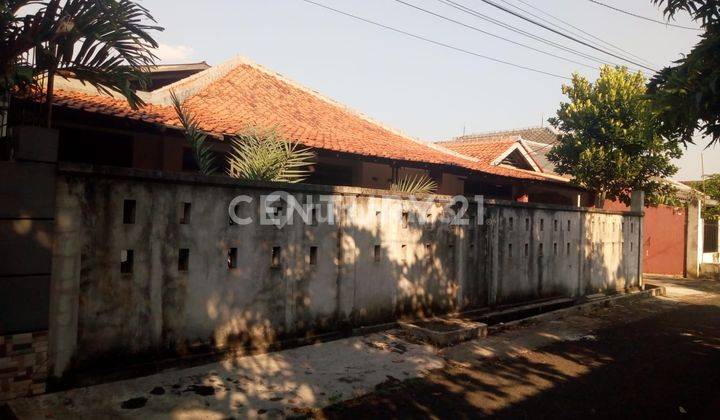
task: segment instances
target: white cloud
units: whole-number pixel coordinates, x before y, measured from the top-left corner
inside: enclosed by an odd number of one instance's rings
[[[176,64],[189,61],[194,54],[194,49],[184,45],[171,45],[160,43],[158,47],[154,52],[158,59],[158,63],[165,64]]]

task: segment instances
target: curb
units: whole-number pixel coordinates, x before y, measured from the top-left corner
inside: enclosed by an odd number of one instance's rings
[[[601,307],[609,306],[618,301],[623,300],[627,300],[648,298],[660,296],[666,296],[666,289],[664,286],[646,285],[650,287],[646,290],[610,296],[566,308],[564,308],[541,314],[505,323],[498,324],[488,327],[489,333],[496,333],[527,323],[535,321],[543,321],[557,319],[568,315],[574,312],[582,312],[587,311]]]

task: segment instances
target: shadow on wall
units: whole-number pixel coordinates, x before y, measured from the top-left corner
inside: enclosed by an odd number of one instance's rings
[[[237,205],[238,217],[262,220],[260,194],[272,192],[272,186],[245,186],[232,183],[164,181],[123,172],[121,177],[106,177],[67,170],[60,177],[64,215],[80,224],[76,232],[63,237],[54,252],[71,258],[58,259],[54,272],[65,273],[63,264],[79,265],[77,284],[77,343],[72,353],[74,369],[135,363],[167,356],[231,348],[241,353],[273,350],[281,340],[295,340],[408,317],[414,318],[464,309],[506,305],[545,297],[580,296],[594,291],[626,287],[632,266],[627,257],[637,250],[626,245],[635,228],[622,230],[620,222],[636,223],[636,217],[497,203],[487,205],[482,226],[477,223],[480,215],[471,208],[469,226],[455,226],[440,222],[446,200],[412,202],[401,198],[385,199],[353,188],[339,194],[328,188],[301,186],[290,190],[299,203],[318,202],[322,193],[332,193],[334,224],[326,223],[326,206],[308,215],[308,222],[283,225],[236,224],[228,217],[228,203],[239,194],[251,197],[253,202]],[[270,212],[280,217],[291,212],[286,203],[277,203]],[[606,229],[589,219],[616,222],[618,227]],[[593,258],[585,257],[591,248]]]

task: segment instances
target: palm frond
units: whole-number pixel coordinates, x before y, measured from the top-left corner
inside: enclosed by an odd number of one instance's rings
[[[425,174],[422,175],[404,176],[390,186],[390,190],[394,192],[413,194],[431,194],[435,192],[438,186],[437,183]]]
[[[205,175],[212,175],[216,170],[214,165],[215,157],[209,146],[205,143],[208,135],[201,130],[195,117],[187,108],[177,96],[175,92],[171,92],[171,99],[176,113],[184,129],[184,134],[186,139],[190,145],[200,172]]]
[[[228,173],[231,177],[252,180],[291,183],[298,183],[304,181],[310,174],[309,167],[315,163],[315,153],[308,148],[301,147],[297,142],[291,143],[285,141],[278,137],[274,131],[261,132],[256,130],[251,130],[243,134],[239,134],[231,140],[231,150],[228,160],[229,166]]]
[[[154,64],[156,57],[152,51],[159,46],[150,33],[161,30],[148,10],[131,0],[14,0],[0,10],[0,72],[4,75],[11,74],[11,69],[23,55],[33,53],[35,60],[34,71],[37,78],[47,73],[51,75],[71,76],[104,92],[116,92],[126,97],[130,105],[136,107],[144,103],[130,87],[131,83],[144,84],[143,70]],[[18,14],[28,5],[32,5],[33,12],[23,16]]]

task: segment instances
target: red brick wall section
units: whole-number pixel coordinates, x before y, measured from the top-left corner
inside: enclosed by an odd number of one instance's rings
[[[673,207],[661,205],[657,207],[646,207],[645,211],[643,240],[644,252],[644,273],[680,276],[685,276],[685,234],[686,212],[685,207]],[[604,208],[612,210],[628,211],[630,209],[621,203],[607,201]]]
[[[0,401],[20,397],[41,394],[45,392],[47,374],[48,350],[48,340],[47,331],[0,336]]]

